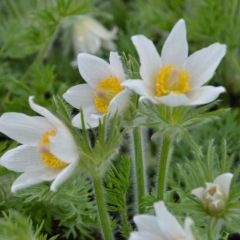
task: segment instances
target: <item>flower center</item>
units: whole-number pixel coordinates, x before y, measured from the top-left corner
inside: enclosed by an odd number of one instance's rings
[[[164,65],[166,66],[162,67],[157,75],[156,79],[156,83],[155,88],[156,86],[155,92],[156,96],[163,96],[167,95],[171,92],[175,93],[176,94],[180,94],[188,92],[189,91],[190,73],[184,70],[178,70],[175,66],[171,65]]]
[[[204,202],[204,206],[209,210],[213,212],[218,212],[223,210],[224,209],[226,200],[227,200],[224,195],[220,190],[218,186],[212,185],[214,186],[209,186],[205,191],[203,197]]]
[[[111,76],[107,78],[100,81],[96,86],[96,87],[94,95],[94,100],[96,109],[101,113],[107,113],[109,104],[113,97],[115,96],[124,89],[121,85],[119,79]]]
[[[41,138],[39,146],[41,159],[42,159],[45,165],[51,168],[57,169],[66,167],[68,164],[62,161],[50,153],[50,142],[49,137],[57,135],[56,134],[56,130],[54,129],[44,133]]]

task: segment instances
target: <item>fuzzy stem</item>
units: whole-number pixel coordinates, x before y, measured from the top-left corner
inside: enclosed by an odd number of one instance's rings
[[[107,240],[113,240],[113,237],[111,225],[109,217],[107,210],[104,194],[104,191],[102,183],[102,179],[99,175],[95,174],[97,175],[93,176],[93,183],[95,192],[97,207],[98,211],[99,221],[104,239]]]
[[[157,192],[157,196],[159,200],[164,200],[164,195],[166,187],[166,183],[168,172],[168,168],[170,160],[172,153],[171,140],[172,140],[170,136],[166,134],[163,135],[162,144],[160,158],[158,173]]]
[[[133,136],[134,156],[133,158],[134,162],[134,170],[136,189],[137,213],[142,213],[145,211],[144,210],[142,202],[144,198],[145,194],[145,180],[144,161],[142,147],[142,139],[141,128],[137,128],[139,127],[133,129]]]

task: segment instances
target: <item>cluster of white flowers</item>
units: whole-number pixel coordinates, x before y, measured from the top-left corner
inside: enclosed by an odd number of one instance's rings
[[[214,100],[225,90],[223,87],[203,86],[213,75],[216,69],[226,52],[226,48],[224,44],[215,43],[206,48],[198,51],[188,57],[188,45],[186,37],[186,29],[184,20],[179,20],[174,27],[165,42],[160,56],[151,40],[142,35],[133,36],[132,40],[138,52],[141,64],[140,73],[142,79],[138,80],[127,79],[120,57],[115,51],[110,53],[109,63],[95,56],[85,53],[80,53],[77,58],[79,71],[86,84],[82,84],[72,87],[62,97],[76,109],[83,109],[86,125],[90,128],[97,127],[101,118],[106,114],[121,113],[129,106],[131,90],[140,95],[140,101],[148,99],[155,104],[164,104],[174,107],[184,105],[199,105],[208,103]],[[72,135],[63,122],[46,109],[34,103],[33,97],[29,97],[29,103],[31,108],[42,116],[30,116],[20,113],[5,113],[0,118],[0,131],[21,144],[23,144],[7,152],[1,157],[0,164],[11,170],[22,173],[12,185],[12,192],[45,181],[52,181],[51,190],[56,191],[59,185],[69,177],[76,168],[79,161],[79,150]],[[190,240],[194,239],[191,229],[191,220],[186,218],[184,230],[181,226],[166,208],[163,202],[159,202],[154,205],[157,217],[146,215],[135,216],[134,220],[139,231],[132,233],[130,239],[135,240],[147,239],[152,240],[166,240],[181,239]],[[93,19],[89,18],[79,18],[79,23],[74,28],[74,43],[76,51],[95,53],[103,43],[109,49],[114,47],[112,41],[115,37],[115,31],[109,32]],[[221,211],[225,206],[228,197],[232,174],[226,173],[216,178],[214,183],[207,183],[205,188],[201,187],[191,191],[202,203],[205,208],[210,211]],[[72,120],[73,127],[82,128],[80,112]]]

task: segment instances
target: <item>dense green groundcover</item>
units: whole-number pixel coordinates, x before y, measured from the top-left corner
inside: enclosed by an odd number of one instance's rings
[[[33,95],[38,103],[54,111],[58,111],[60,99],[56,98],[57,108],[52,100],[52,96],[61,96],[70,87],[83,81],[77,69],[71,65],[75,57],[72,38],[72,25],[77,15],[92,15],[109,29],[117,26],[118,30],[115,42],[117,49],[129,71],[129,75],[133,78],[138,75],[139,64],[136,52],[130,39],[133,34],[144,34],[153,40],[159,50],[172,27],[180,18],[185,19],[188,31],[188,39],[191,53],[215,42],[227,43],[227,53],[211,82],[212,85],[223,85],[227,91],[221,96],[220,101],[209,106],[210,110],[223,109],[208,123],[203,125],[198,121],[198,128],[190,130],[191,136],[185,133],[177,141],[173,157],[175,163],[169,170],[169,188],[167,199],[175,214],[185,214],[192,215],[197,203],[189,193],[199,183],[203,183],[206,178],[210,181],[220,172],[234,170],[235,177],[239,180],[240,168],[238,163],[240,151],[240,13],[240,1],[235,0],[116,0],[0,0],[0,7],[0,113],[12,111],[34,115],[28,104],[28,96]],[[10,187],[17,174],[0,166],[0,240],[32,240],[57,239],[61,240],[100,239],[93,189],[89,178],[83,173],[78,173],[76,177],[64,184],[56,193],[50,192],[48,183],[40,184],[14,194],[10,193]],[[128,134],[124,134],[119,152],[114,155],[114,160],[105,177],[105,184],[109,209],[116,239],[126,239],[134,226],[132,218],[135,213],[133,203],[133,184],[131,178],[131,165]],[[156,161],[159,151],[159,137],[152,134],[154,130],[144,128],[146,154],[150,194],[144,200],[143,209],[151,211],[153,203],[157,201],[153,184],[156,171]],[[236,216],[221,234],[221,239],[227,239],[229,234],[240,231],[240,217]],[[0,155],[17,145],[3,135],[0,135]],[[199,226],[203,226],[201,220],[205,213],[200,209],[193,217]],[[108,51],[102,49],[96,55],[108,59]],[[239,193],[239,184],[233,186],[232,195]],[[89,133],[92,140],[96,134],[94,130]],[[204,240],[208,238],[200,233]],[[197,177],[201,170],[203,175]],[[129,119],[126,124],[132,125]]]

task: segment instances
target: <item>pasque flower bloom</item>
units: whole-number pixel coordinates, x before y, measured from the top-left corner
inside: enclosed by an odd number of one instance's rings
[[[157,216],[145,215],[138,215],[134,217],[134,221],[137,226],[138,231],[132,232],[130,236],[130,240],[147,240],[145,239],[152,240],[193,240],[195,239],[192,233],[191,226],[193,221],[189,218],[186,218],[185,221],[184,228],[180,225],[176,218],[169,212],[165,206],[164,202],[161,201],[154,204],[155,211]]]
[[[119,56],[116,52],[111,52],[109,59],[110,63],[108,63],[102,59],[92,55],[83,53],[78,55],[78,65],[80,73],[83,78],[87,83],[77,85],[71,88],[64,93],[63,98],[74,107],[78,109],[82,108],[84,113],[86,125],[88,127],[95,127],[99,125],[99,120],[104,114],[109,113],[122,112],[126,107],[128,103],[130,92],[120,85],[125,79],[125,75],[121,60]],[[73,125],[81,129],[82,125],[80,115],[80,113],[73,118]]]
[[[214,74],[216,69],[226,52],[226,45],[215,43],[194,53],[188,57],[188,45],[186,37],[186,29],[184,20],[180,19],[175,25],[165,42],[162,49],[161,58],[151,40],[142,35],[137,35],[132,37],[132,40],[138,52],[141,64],[140,73],[142,80],[129,80],[123,83],[122,85],[127,87],[141,95],[143,99],[147,98],[154,103],[162,103],[170,106],[189,105],[197,105],[209,103],[217,98],[219,94],[225,91],[224,87],[203,86]]]
[[[76,55],[77,54],[81,52],[89,53],[94,54],[98,52],[101,48],[102,47],[108,50],[113,50],[115,49],[115,45],[113,41],[116,37],[116,35],[117,31],[115,27],[112,31],[107,30],[103,25],[93,18],[89,16],[78,16],[73,26],[73,42]]]
[[[0,162],[1,165],[11,170],[22,173],[14,182],[11,188],[12,192],[46,181],[53,181],[51,185],[51,190],[56,191],[60,184],[64,182],[67,178],[71,176],[77,165],[79,156],[76,144],[69,130],[61,120],[60,120],[45,108],[34,103],[34,97],[29,97],[29,102],[31,109],[43,116],[29,116],[22,113],[11,112],[5,113],[0,117],[0,131],[11,138],[23,145],[21,145],[8,151],[1,157]]]
[[[229,197],[229,194],[231,182],[233,175],[234,174],[229,173],[225,173],[221,175],[220,175],[215,179],[213,183],[206,183],[206,186],[193,189],[192,194],[196,196],[202,203],[204,207],[208,210],[212,212],[216,212],[221,211],[225,208],[226,203]]]

